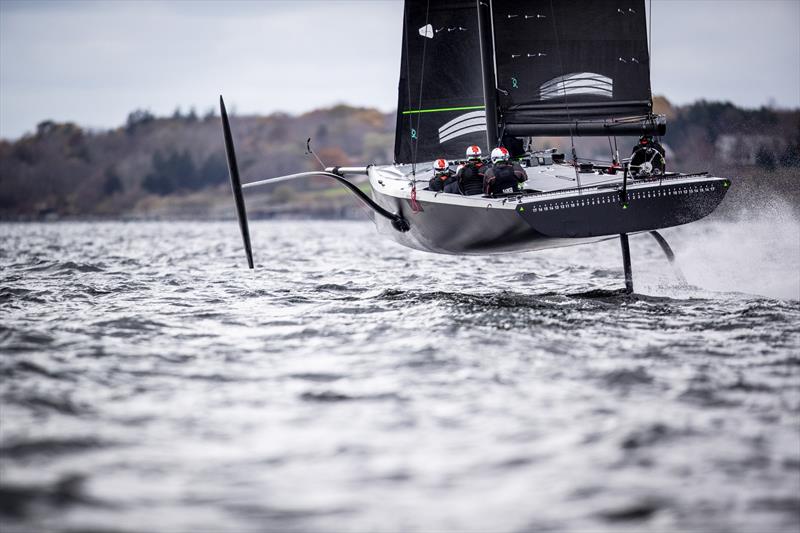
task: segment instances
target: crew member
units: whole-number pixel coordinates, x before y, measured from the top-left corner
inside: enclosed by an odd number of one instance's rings
[[[527,179],[527,174],[519,163],[511,161],[509,152],[506,148],[501,146],[492,150],[491,155],[493,166],[486,171],[484,181],[484,194],[492,196],[499,194],[508,194],[516,192],[523,188],[523,184]]]
[[[633,147],[630,165],[632,173],[635,177],[648,177],[652,175],[657,175],[665,173],[665,151],[662,145],[650,135],[644,135],[640,139],[637,145]]]
[[[504,133],[501,143],[503,147],[507,148],[512,159],[518,159],[524,157],[526,154],[523,139]]]
[[[468,147],[466,151],[467,162],[457,171],[457,178],[461,194],[466,195],[478,195],[483,193],[483,183],[486,167],[481,159],[481,151],[480,147],[474,145]]]
[[[454,172],[450,169],[446,160],[444,159],[438,159],[433,162],[434,177],[429,180],[429,185],[428,189],[436,192],[454,192],[458,193],[457,180]],[[455,190],[453,191],[452,187],[448,190],[448,185],[455,185]]]

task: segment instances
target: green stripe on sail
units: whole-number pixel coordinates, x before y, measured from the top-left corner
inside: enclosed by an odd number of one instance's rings
[[[425,113],[443,112],[454,111],[474,110],[485,109],[485,106],[479,105],[481,106],[472,106],[456,107],[446,108],[426,109],[404,111],[400,113],[403,115]]]

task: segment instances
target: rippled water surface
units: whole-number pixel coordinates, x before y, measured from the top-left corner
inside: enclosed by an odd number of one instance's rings
[[[253,225],[257,270],[246,270],[235,222],[218,223],[129,223],[0,225],[0,525],[3,531],[104,529],[114,531],[589,531],[798,531],[800,520],[800,249],[797,224],[733,227],[718,221],[667,231],[690,285],[679,285],[650,236],[631,237],[637,294],[621,295],[620,251],[617,241],[537,253],[484,258],[437,256],[407,250],[381,238],[368,222],[261,222]]]

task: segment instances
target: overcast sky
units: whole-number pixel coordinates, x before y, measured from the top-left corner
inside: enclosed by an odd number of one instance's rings
[[[42,120],[73,121],[88,127],[109,128],[122,124],[130,110],[143,107],[160,115],[193,105],[200,113],[215,105],[219,93],[240,113],[300,112],[340,102],[389,110],[395,109],[401,49],[402,2],[394,0],[248,1],[235,2],[182,0],[156,1],[0,0],[0,138],[17,138]],[[725,100],[750,108],[772,103],[780,107],[800,107],[800,0],[653,0],[653,91],[681,104],[702,98]]]

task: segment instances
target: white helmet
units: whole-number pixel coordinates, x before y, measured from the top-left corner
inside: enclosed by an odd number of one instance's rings
[[[433,163],[433,170],[436,172],[440,172],[444,171],[448,169],[448,164],[446,160],[444,159],[436,159]]]
[[[498,161],[508,161],[510,157],[508,150],[504,147],[498,147],[493,149],[491,153],[491,159],[494,164]]]
[[[466,159],[480,159],[482,153],[480,147],[475,145],[471,145],[466,150]]]

